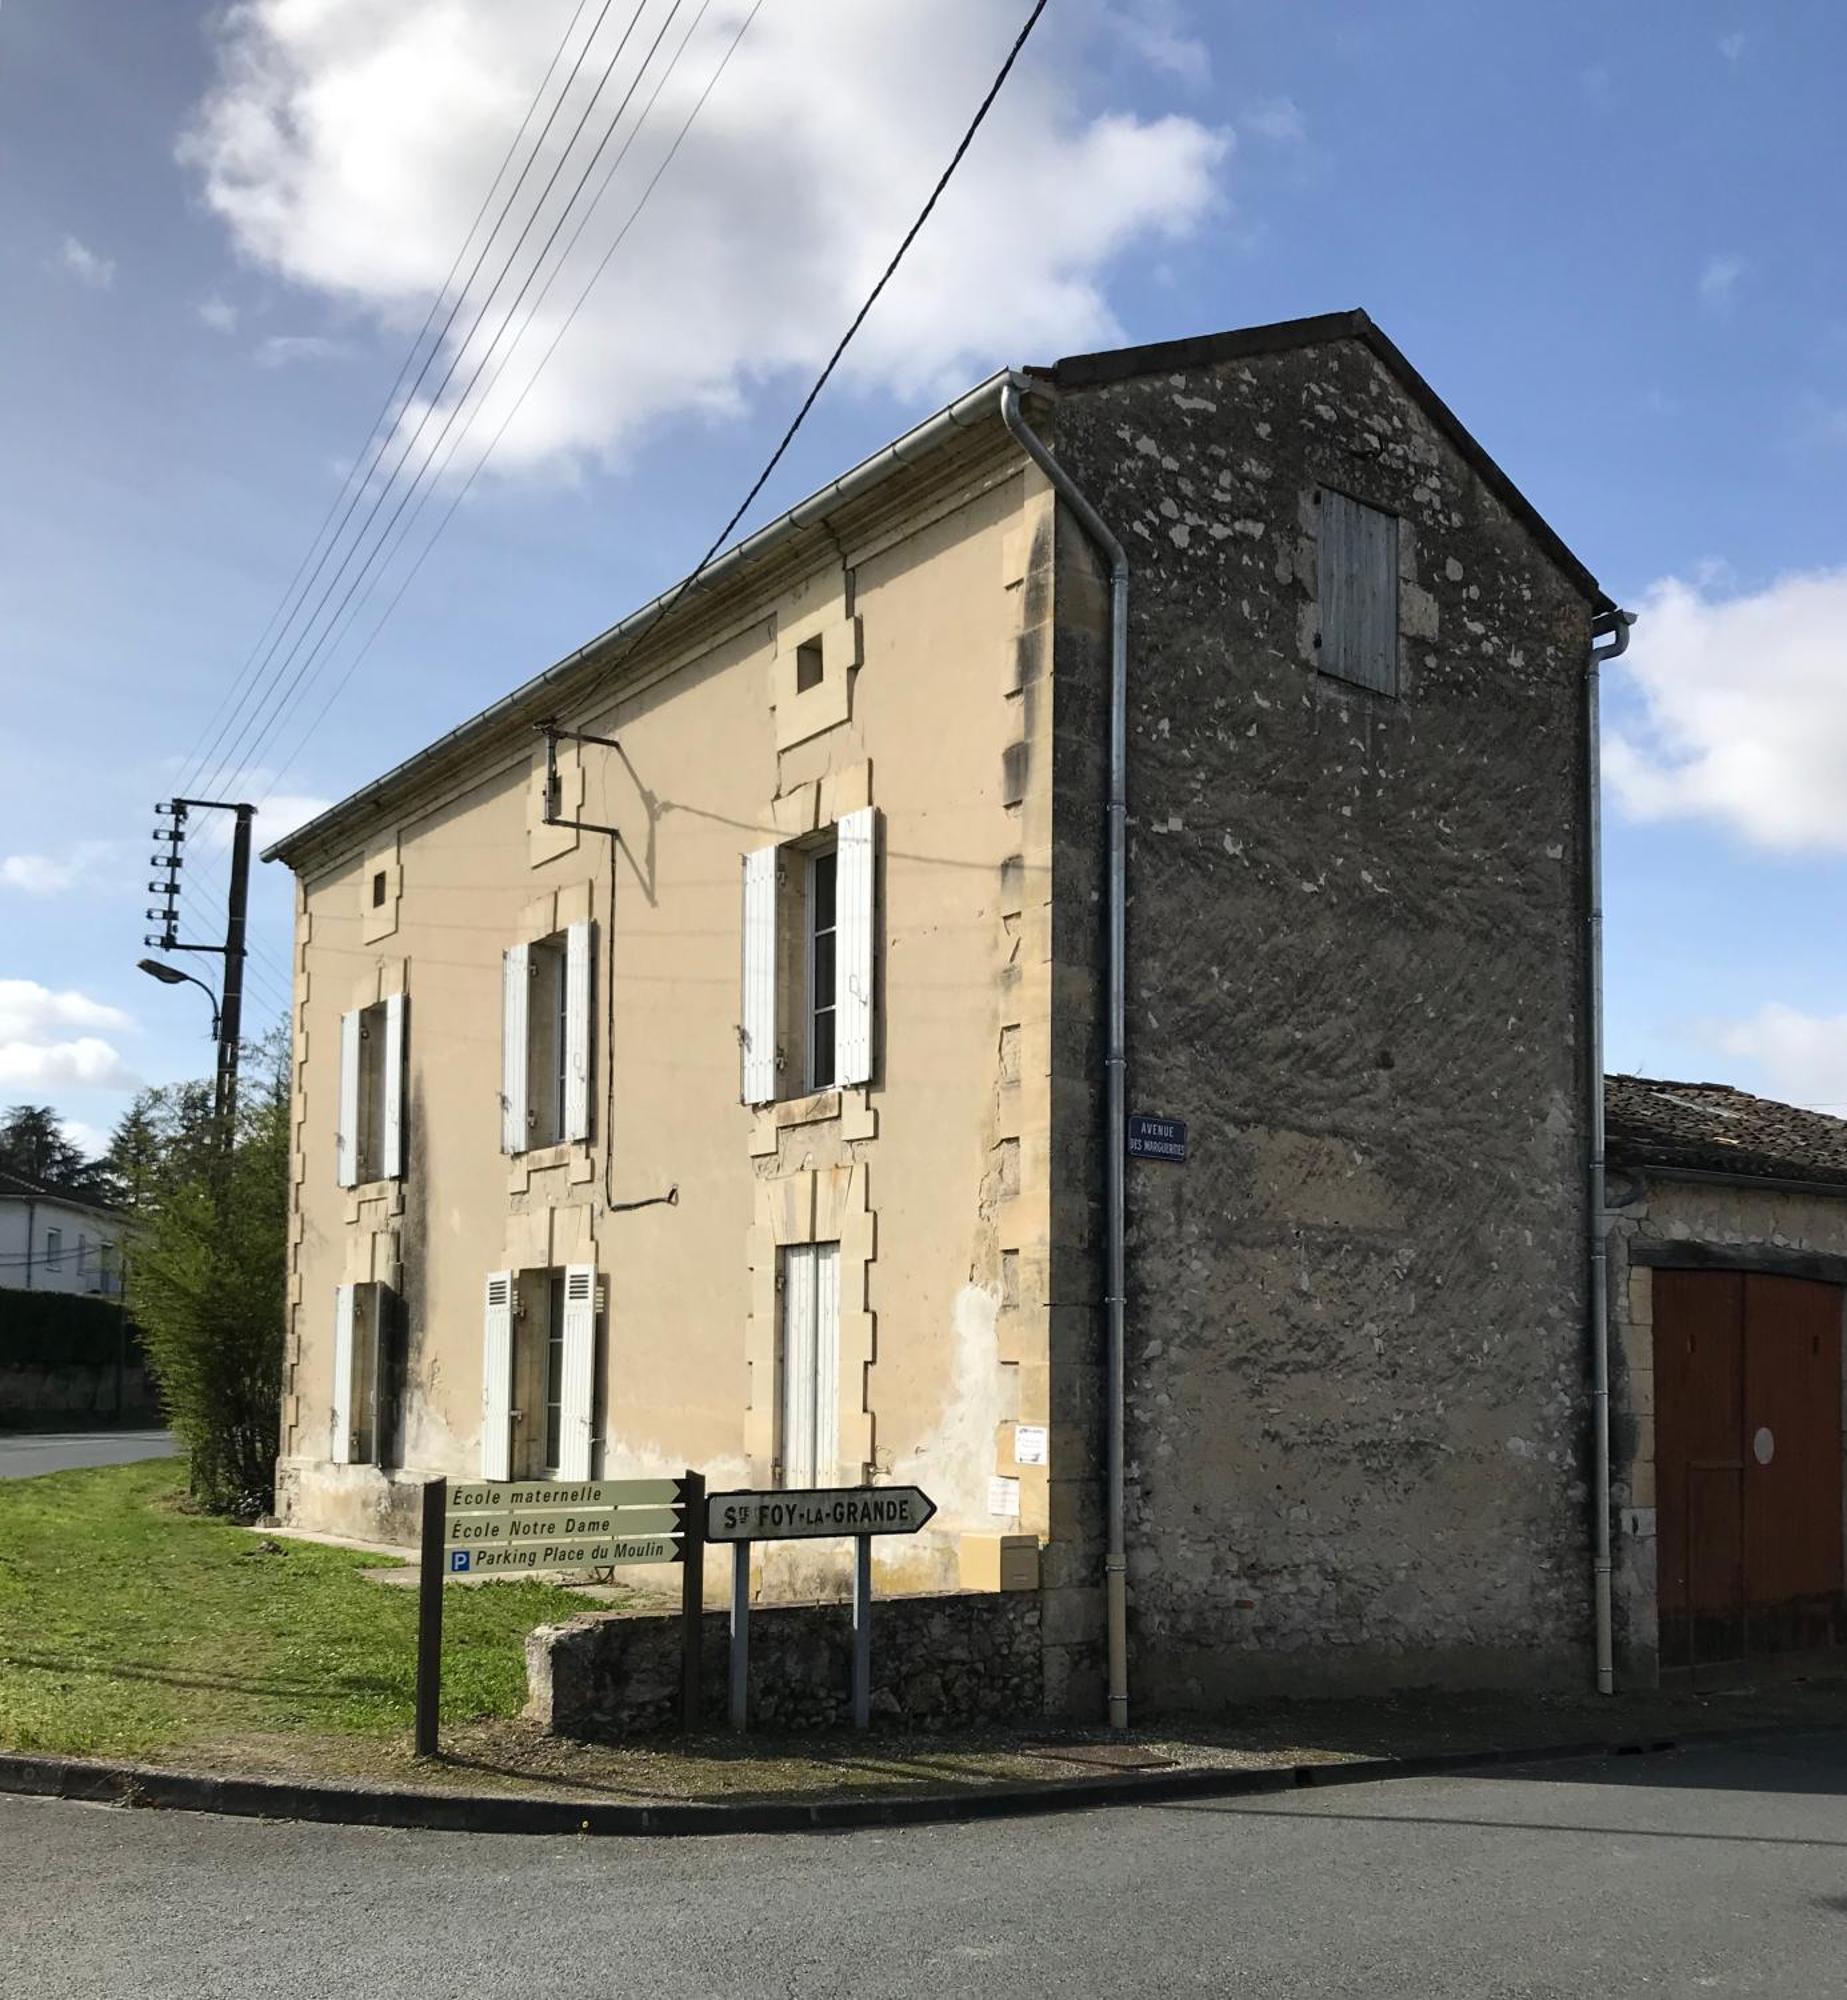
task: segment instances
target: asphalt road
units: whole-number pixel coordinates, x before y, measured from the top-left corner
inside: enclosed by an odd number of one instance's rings
[[[0,1435],[0,1478],[19,1477],[79,1468],[123,1463],[170,1455],[177,1449],[171,1433],[163,1430],[109,1430],[77,1433],[33,1433]]]
[[[1535,1767],[1474,1778],[1330,1787],[1281,1797],[877,1833],[638,1841],[455,1836],[258,1823],[0,1797],[0,1991],[13,2000],[379,1995],[486,2000],[556,1993],[586,2000],[770,1995],[945,2000],[945,1996],[1366,1995],[1371,2000],[1656,1994],[1847,1996],[1847,1731],[1735,1749]]]

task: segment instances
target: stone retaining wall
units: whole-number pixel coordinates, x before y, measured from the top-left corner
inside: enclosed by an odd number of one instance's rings
[[[968,1593],[880,1600],[874,1606],[871,1709],[874,1720],[924,1730],[980,1723],[1033,1723],[1044,1710],[1039,1599],[1034,1592]],[[637,1615],[592,1614],[533,1632],[527,1642],[529,1716],[555,1735],[603,1742],[674,1728],[679,1723],[681,1622],[677,1613]],[[753,1606],[749,1633],[751,1722],[764,1730],[803,1731],[846,1725],[851,1721],[851,1622],[846,1604]],[[727,1700],[728,1615],[708,1612],[702,1621],[702,1715],[708,1727],[723,1726]]]

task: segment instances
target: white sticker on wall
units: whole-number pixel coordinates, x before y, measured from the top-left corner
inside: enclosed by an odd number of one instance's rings
[[[1017,1464],[1024,1466],[1038,1466],[1046,1464],[1048,1451],[1048,1431],[1046,1426],[1020,1424],[1015,1426],[1014,1441],[1014,1456]]]
[[[1756,1430],[1753,1442],[1754,1455],[1758,1464],[1765,1466],[1770,1464],[1774,1455],[1775,1444],[1773,1435],[1769,1427],[1761,1427]]]
[[[1019,1513],[1020,1481],[1015,1478],[997,1476],[989,1479],[988,1510],[991,1516],[1014,1519]]]

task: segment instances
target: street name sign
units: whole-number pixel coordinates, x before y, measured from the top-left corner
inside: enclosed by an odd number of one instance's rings
[[[745,1542],[758,1540],[917,1533],[936,1512],[935,1503],[919,1489],[909,1486],[722,1492],[707,1498],[706,1537],[710,1541]]]
[[[1131,1114],[1127,1121],[1127,1152],[1129,1157],[1179,1164],[1187,1159],[1187,1127],[1185,1121],[1142,1114]]]
[[[565,1481],[459,1482],[449,1488],[442,1529],[448,1575],[474,1575],[546,1568],[574,1568],[679,1561],[687,1511],[682,1481],[674,1479],[639,1479],[623,1481]]]
[[[665,1477],[627,1480],[581,1481],[548,1480],[451,1482],[446,1503],[450,1512],[512,1511],[569,1508],[610,1510],[620,1507],[672,1504],[683,1499],[683,1480]]]

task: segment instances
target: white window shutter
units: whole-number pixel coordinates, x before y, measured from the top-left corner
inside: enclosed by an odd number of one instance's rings
[[[528,1026],[530,973],[528,947],[522,943],[504,954],[503,998],[502,1151],[515,1155],[528,1149]]]
[[[329,1457],[334,1464],[351,1463],[353,1430],[353,1387],[355,1372],[355,1285],[343,1284],[336,1288],[332,1377],[332,1407]]]
[[[565,1299],[562,1321],[563,1340],[560,1390],[561,1422],[558,1471],[561,1479],[586,1481],[591,1477],[595,1386],[595,1333],[597,1270],[595,1265],[568,1265],[564,1269]]]
[[[486,1282],[482,1375],[483,1383],[483,1414],[481,1444],[481,1476],[488,1480],[505,1480],[511,1478],[513,1272],[490,1272]]]
[[[784,1252],[782,1314],[782,1403],[781,1486],[788,1488],[806,1488],[815,1485],[814,1385],[815,1363],[815,1259],[813,1246],[791,1246]]]
[[[831,1486],[838,1476],[840,1379],[839,1362],[839,1245],[831,1243],[815,1247],[814,1484]]]
[[[357,1186],[359,1175],[360,1073],[361,1055],[361,1013],[355,1009],[341,1015],[339,1089],[336,1141],[338,1184],[344,1187]]]
[[[573,1141],[589,1139],[591,1126],[592,1010],[594,950],[594,925],[589,919],[572,922],[566,929],[564,1139]]]
[[[836,1080],[841,1086],[867,1083],[873,1075],[874,986],[876,929],[876,825],[874,808],[868,807],[843,816],[837,823],[836,1051]]]
[[[400,992],[389,996],[384,1003],[383,1100],[383,1126],[380,1173],[386,1179],[401,1178],[405,1172],[404,1149],[406,1069],[406,997]]]
[[[776,1098],[777,882],[779,848],[770,845],[743,856],[742,972],[741,1019],[743,1102],[753,1105],[767,1103]]]

